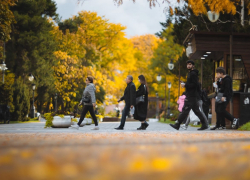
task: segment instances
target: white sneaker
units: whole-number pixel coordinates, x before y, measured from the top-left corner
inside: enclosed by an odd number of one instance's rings
[[[238,127],[239,119],[238,118],[234,118],[232,126],[233,129],[237,129]]]
[[[71,125],[71,128],[75,128],[75,129],[79,130],[79,125]]]
[[[185,130],[187,130],[187,126],[184,124],[183,123],[180,127]]]
[[[95,127],[90,130],[99,130],[99,126],[95,126]]]

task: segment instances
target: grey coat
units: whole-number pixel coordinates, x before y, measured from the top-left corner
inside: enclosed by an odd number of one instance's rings
[[[89,83],[86,87],[84,91],[83,92],[82,98],[81,102],[84,102],[82,101],[85,96],[90,96],[91,98],[89,99],[91,99],[90,103],[84,103],[84,105],[92,105],[92,103],[96,103],[95,91],[96,91],[95,85],[93,83]]]

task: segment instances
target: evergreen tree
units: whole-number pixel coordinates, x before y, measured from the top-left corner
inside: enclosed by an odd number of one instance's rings
[[[23,83],[23,79],[20,77],[17,79],[16,80],[14,86],[14,90],[13,103],[15,107],[14,111],[11,116],[11,119],[14,121],[24,121],[28,118],[26,118],[29,113],[30,107],[30,97],[28,87],[27,85]]]
[[[21,76],[24,80],[25,83],[27,83],[27,74],[32,73],[35,78],[35,82],[37,89],[37,95],[35,99],[37,102],[38,107],[36,108],[41,112],[44,102],[48,101],[50,96],[54,90],[54,83],[53,70],[52,66],[55,64],[55,60],[53,54],[56,45],[50,32],[52,29],[52,23],[49,18],[57,19],[56,8],[56,3],[52,0],[38,0],[34,1],[26,0],[19,0],[16,4],[16,6],[11,7],[11,10],[15,16],[16,22],[12,27],[11,41],[8,41],[6,51],[7,49],[6,63],[8,68],[15,74],[16,78]],[[31,89],[31,86],[27,88]]]

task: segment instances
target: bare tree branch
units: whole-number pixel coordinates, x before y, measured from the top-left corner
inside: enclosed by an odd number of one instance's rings
[[[207,23],[204,19],[202,14],[200,15],[203,21],[206,26],[207,30],[210,31],[210,30],[207,25]]]

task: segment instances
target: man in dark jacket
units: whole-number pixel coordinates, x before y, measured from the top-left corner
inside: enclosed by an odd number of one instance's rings
[[[125,124],[126,118],[130,110],[131,109],[135,106],[136,102],[136,88],[134,83],[133,82],[133,78],[130,74],[126,79],[127,86],[124,92],[123,98],[122,96],[120,99],[119,101],[118,99],[118,104],[121,101],[125,100],[125,106],[123,111],[122,114],[121,122],[119,127],[115,128],[117,130],[123,130]]]
[[[189,71],[189,72],[186,83],[181,83],[182,87],[185,87],[186,89],[186,97],[182,111],[183,112],[179,114],[178,121],[174,124],[170,124],[170,126],[177,130],[179,130],[180,126],[181,123],[185,120],[189,113],[191,109],[192,109],[196,116],[200,119],[202,126],[197,130],[204,130],[208,128],[207,118],[205,117],[204,113],[201,112],[199,108],[198,101],[198,95],[199,97],[198,88],[199,84],[198,83],[198,70],[194,69],[194,62],[190,60],[188,61],[187,62],[187,68]]]
[[[218,67],[216,70],[216,75],[217,79],[220,79],[221,77],[221,81],[217,81],[218,95],[220,94],[220,93],[224,95],[218,99],[219,96],[216,97],[216,101],[215,108],[217,118],[216,125],[215,127],[211,128],[211,130],[221,129],[225,129],[225,118],[226,118],[232,122],[232,127],[236,129],[238,126],[239,119],[233,117],[230,113],[226,111],[226,108],[231,99],[233,94],[232,85],[232,80],[230,76],[226,75],[225,69],[222,67]]]

